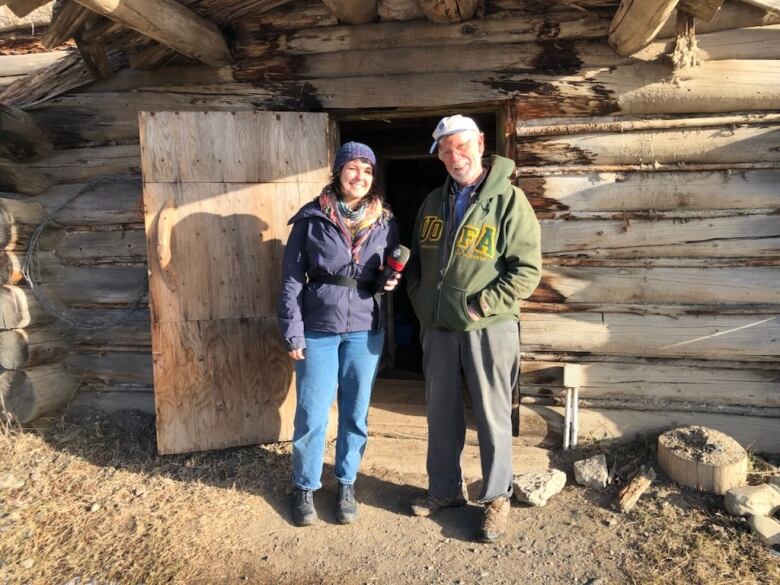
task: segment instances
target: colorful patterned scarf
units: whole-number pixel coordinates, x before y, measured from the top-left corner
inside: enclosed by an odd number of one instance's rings
[[[362,203],[359,208],[350,212],[341,212],[338,197],[331,185],[327,185],[322,191],[318,198],[320,207],[324,214],[339,227],[347,242],[351,242],[351,253],[355,262],[359,262],[361,250],[371,230],[381,221],[387,221],[392,215],[388,209],[384,207],[379,199],[373,199],[369,202]]]

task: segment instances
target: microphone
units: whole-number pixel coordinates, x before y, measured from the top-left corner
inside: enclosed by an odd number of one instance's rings
[[[388,257],[384,268],[377,281],[377,291],[382,292],[387,281],[403,271],[411,253],[410,249],[402,245],[398,245]]]

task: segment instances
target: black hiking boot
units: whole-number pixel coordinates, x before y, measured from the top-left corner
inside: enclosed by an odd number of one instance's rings
[[[308,526],[313,524],[317,519],[317,515],[313,500],[313,491],[295,487],[292,501],[293,522],[298,526]]]
[[[352,485],[344,484],[339,484],[336,519],[341,524],[351,524],[356,520],[358,511],[354,493],[354,489]]]

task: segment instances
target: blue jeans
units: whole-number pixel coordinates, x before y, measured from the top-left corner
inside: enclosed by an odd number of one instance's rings
[[[384,332],[363,331],[341,334],[306,331],[305,360],[295,361],[297,402],[294,425],[292,463],[294,486],[313,491],[320,488],[329,411],[335,397],[338,402],[338,430],[336,446],[335,475],[341,484],[354,484],[367,440],[367,420],[370,397],[383,347]]]

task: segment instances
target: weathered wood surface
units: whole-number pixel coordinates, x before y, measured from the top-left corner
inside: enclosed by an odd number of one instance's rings
[[[696,129],[672,130],[645,130],[621,133],[604,133],[551,137],[524,138],[518,139],[517,152],[518,165],[536,165],[555,164],[590,165],[668,163],[730,163],[780,160],[780,124],[763,124],[740,127],[728,126]]]
[[[597,353],[615,355],[634,355],[664,357],[692,357],[714,359],[738,359],[748,361],[776,361],[780,351],[780,315],[686,315],[682,313],[675,317],[651,315],[569,313],[565,314],[537,314],[525,312],[521,317],[521,343],[523,351],[563,351]]]
[[[42,173],[31,168],[27,165],[0,158],[0,191],[16,192],[21,194],[30,195],[36,195],[42,193],[51,185],[51,181]]]
[[[36,202],[40,203],[58,224],[71,227],[80,226],[96,226],[135,224],[143,224],[143,208],[141,178],[136,176],[105,176],[91,184],[82,183],[55,185],[36,197]]]
[[[32,292],[26,287],[22,287],[3,285],[0,289],[0,329],[5,330],[45,325],[53,321],[55,317],[48,313],[40,304]]]
[[[8,54],[0,55],[0,70],[3,76],[13,77],[26,75],[34,71],[52,65],[73,53],[69,51],[58,50],[49,52],[20,54]]]
[[[629,483],[622,488],[617,497],[614,504],[621,512],[625,513],[633,509],[641,496],[650,486],[656,477],[656,473],[652,467],[646,468],[643,466],[640,472],[631,479]]]
[[[738,172],[728,170],[705,172],[643,172],[575,174],[539,177],[519,177],[517,183],[537,211],[626,211],[653,210],[776,208],[780,206],[780,169],[764,169]]]
[[[733,488],[747,484],[748,454],[745,448],[750,445],[741,444],[728,434],[714,433],[698,424],[694,427],[669,431],[659,435],[657,446],[659,465],[671,479],[685,486],[721,495]],[[689,433],[695,434],[695,439],[689,443],[683,438]],[[706,440],[706,447],[714,448],[716,455],[711,457],[709,451],[704,451]]]
[[[595,220],[542,220],[542,253],[556,256],[575,256],[597,258],[640,258],[670,256],[699,258],[704,257],[736,258],[765,257],[776,257],[780,251],[780,223],[775,215],[745,215],[745,216],[655,220],[651,219]]]
[[[652,41],[673,12],[677,4],[677,0],[621,0],[619,7],[610,25],[608,39],[610,44],[619,55],[626,56],[631,55]]]
[[[112,385],[123,384],[146,385],[151,389],[153,384],[152,355],[151,350],[146,351],[127,351],[89,352],[85,353],[75,352],[64,359],[62,363],[68,370],[83,376],[85,383],[89,384],[96,381]]]
[[[37,227],[44,220],[45,212],[42,206],[37,202],[8,199],[0,199],[0,249],[10,250],[26,248],[29,238]]]
[[[323,0],[324,4],[329,8],[341,23],[354,25],[359,24],[369,23],[377,18],[377,0]]]
[[[125,0],[119,3],[108,0],[75,0],[80,4],[91,10],[159,42],[187,56],[216,67],[230,63],[230,53],[220,31],[212,22],[201,17],[191,10],[172,0]]]
[[[740,303],[777,304],[780,310],[780,267],[708,268],[581,267],[548,267],[544,270],[541,284],[529,300],[539,302],[625,304],[672,304],[713,305],[713,311],[720,305]]]
[[[40,158],[49,154],[53,148],[51,143],[47,137],[28,114],[18,109],[0,104],[0,157],[17,161],[25,161]]]
[[[145,182],[162,183],[182,182],[239,183],[327,183],[328,152],[326,145],[329,138],[326,128],[327,115],[321,114],[278,113],[273,115],[281,124],[267,124],[263,122],[270,115],[265,112],[238,112],[227,115],[223,113],[162,112],[142,114],[140,128],[143,145],[141,149]],[[314,126],[298,124],[305,116]],[[170,151],[176,145],[177,157],[170,157]],[[246,152],[256,152],[253,158],[246,157]],[[198,123],[198,133],[193,131],[194,123]],[[248,128],[258,129],[258,134]]]
[[[10,370],[0,373],[0,388],[6,409],[21,423],[27,423],[66,404],[77,392],[79,377],[69,373],[59,364],[36,366],[25,370]]]
[[[378,16],[381,21],[405,21],[425,18],[416,0],[378,0],[377,7]]]
[[[143,228],[133,229],[86,231],[69,231],[64,236],[53,248],[54,254],[64,263],[70,265],[87,265],[117,263],[146,263],[147,256],[146,237]]]
[[[740,367],[722,367],[723,362],[702,362],[684,365],[671,362],[663,363],[631,363],[593,361],[579,363],[581,369],[580,398],[586,400],[592,399],[634,401],[644,400],[658,410],[669,404],[699,405],[700,410],[708,406],[714,413],[728,406],[742,406],[760,408],[780,408],[780,369],[750,369],[757,364],[744,363],[731,365]],[[521,391],[524,384],[558,389],[563,386],[561,362],[539,361],[524,358],[522,362]]]
[[[79,346],[82,351],[94,350],[99,351],[121,348],[142,348],[151,352],[151,321],[149,309],[143,308],[132,310],[112,308],[69,309],[67,316],[78,324],[74,325],[70,338],[73,344]]]
[[[72,183],[83,183],[96,178],[115,175],[140,175],[140,148],[138,144],[59,150],[47,157],[29,164],[30,169],[43,175],[50,181],[57,184]]]
[[[468,21],[473,17],[479,5],[479,0],[417,0],[422,11],[431,22],[439,24]]]
[[[192,114],[187,112],[141,113],[140,126],[144,175],[144,205],[148,243],[158,451],[167,453],[223,447],[290,438],[294,395],[290,390],[293,368],[277,330],[275,310],[282,247],[289,231],[287,220],[294,210],[317,194],[327,179],[332,137],[328,115],[266,112]]]
[[[0,332],[0,367],[7,370],[24,370],[33,366],[55,362],[61,360],[70,350],[70,345],[66,338],[65,332],[56,327],[43,327],[45,328],[15,329]]]
[[[53,18],[47,29],[44,39],[44,43],[47,47],[52,48],[72,37],[89,21],[93,21],[100,17],[97,14],[71,0],[66,1],[60,1]]]
[[[46,260],[45,255],[40,255],[39,266],[34,275],[35,280],[42,293],[53,302],[72,307],[93,307],[103,305],[112,305],[122,307],[135,302],[146,303],[147,273],[146,267],[142,265],[130,266],[118,266],[110,265],[90,267],[65,266],[54,260]]]
[[[777,0],[745,0],[743,1],[760,8],[772,11],[776,13],[780,12],[780,2]]]

